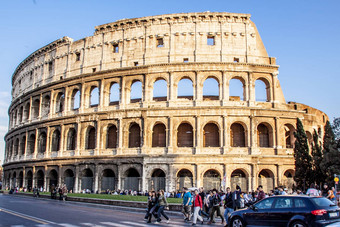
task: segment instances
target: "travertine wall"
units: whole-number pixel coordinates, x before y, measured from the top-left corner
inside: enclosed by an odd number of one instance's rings
[[[328,117],[320,111],[298,103],[286,103],[278,79],[278,67],[275,63],[275,59],[268,56],[255,25],[248,14],[216,13],[200,13],[176,14],[121,20],[113,23],[97,26],[94,36],[75,41],[66,36],[34,52],[17,67],[12,78],[13,98],[9,111],[10,120],[9,131],[6,136],[5,175],[5,185],[10,186],[40,185],[47,189],[57,173],[57,183],[66,182],[65,170],[71,170],[74,175],[73,189],[78,192],[82,187],[82,177],[91,177],[82,170],[92,171],[92,190],[101,190],[104,169],[111,169],[115,179],[115,188],[128,188],[129,169],[134,168],[138,173],[138,190],[157,188],[155,177],[166,179],[166,183],[159,184],[167,190],[176,190],[180,185],[180,170],[187,169],[191,174],[192,185],[217,186],[224,175],[229,186],[237,181],[235,173],[242,171],[240,183],[245,190],[250,190],[265,182],[266,190],[283,183],[291,188],[291,177],[294,173],[293,146],[293,134],[297,118],[301,118],[310,137],[314,129],[321,130]],[[177,133],[182,123],[192,125],[193,147],[179,147]],[[165,147],[152,147],[153,128],[160,123],[165,126]],[[214,123],[218,129],[218,145],[205,146],[206,136],[204,125]],[[235,147],[232,143],[235,133],[230,128],[235,122],[243,126],[245,143],[244,147]],[[139,124],[141,143],[139,147],[128,147],[131,124]],[[178,97],[178,83],[183,79],[192,81],[193,97]],[[216,79],[219,96],[209,97],[203,94],[204,81],[211,78]],[[229,81],[236,78],[242,83],[243,99],[229,95]],[[167,86],[166,97],[153,99],[154,82],[164,80]],[[256,101],[256,80],[264,81],[267,97],[263,102]],[[117,130],[115,147],[107,148],[107,134],[109,125],[115,125]],[[132,84],[138,81],[142,83],[142,95],[140,100],[133,100],[130,96]],[[110,100],[111,86],[118,83],[118,103]],[[259,125],[265,125],[268,145],[262,146],[259,140],[263,138]],[[88,148],[90,127],[95,128],[94,147]],[[99,102],[91,106],[91,95],[96,87],[98,91]],[[79,91],[79,108],[74,106],[77,91]],[[70,149],[70,138],[74,139],[75,148]],[[204,174],[213,169],[214,177]],[[159,169],[164,175],[152,175]],[[69,137],[71,129],[77,133]],[[28,183],[27,174],[32,174]]]

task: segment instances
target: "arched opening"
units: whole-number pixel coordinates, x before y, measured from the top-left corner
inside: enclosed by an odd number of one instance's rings
[[[220,146],[220,142],[219,129],[217,125],[213,123],[209,123],[205,125],[203,129],[203,139],[204,147],[218,147]]]
[[[18,114],[18,119],[19,123],[22,123],[23,119],[23,107],[22,105],[19,109]]]
[[[295,138],[294,134],[295,130],[294,126],[293,126],[290,124],[286,124],[284,125],[285,137],[285,147],[288,148],[294,148]]]
[[[26,175],[27,183],[27,187],[28,191],[31,191],[33,183],[33,176],[32,171],[28,171]]]
[[[291,169],[290,170],[286,170],[283,177],[283,181],[282,184],[287,188],[289,192],[292,192],[294,185],[294,179],[295,171]]]
[[[53,169],[53,170],[50,171],[49,176],[49,187],[51,190],[52,186],[57,187],[58,183],[58,175],[57,171]]]
[[[149,183],[149,190],[156,190],[154,191],[162,190],[166,190],[166,176],[163,170],[159,169],[155,169],[152,174],[151,177],[151,181]]]
[[[142,83],[139,81],[134,81],[131,86],[130,97],[130,103],[134,103],[139,102],[142,100],[142,96],[143,92]]]
[[[48,115],[50,112],[50,97],[51,96],[47,95],[43,97],[42,104],[42,116],[48,116]]]
[[[55,109],[56,113],[60,113],[64,111],[64,104],[65,96],[63,92],[59,92],[56,98],[56,104]]]
[[[91,87],[90,98],[90,107],[94,107],[99,105],[99,91],[98,87]]]
[[[83,191],[83,189],[92,191],[93,187],[93,174],[92,170],[87,168],[83,170],[81,176],[82,176],[81,179],[81,188]]]
[[[39,117],[40,101],[39,99],[35,99],[33,102],[32,107],[32,117],[35,119]]]
[[[261,123],[262,124],[259,124],[257,128],[258,138],[258,146],[261,147],[267,148],[272,146],[271,143],[270,139],[269,130],[267,126],[265,124]]]
[[[244,171],[240,169],[235,169],[231,174],[231,182],[230,186],[233,192],[233,190],[235,190],[237,185],[240,186],[242,191],[248,191],[248,181],[246,175]]]
[[[104,191],[108,190],[108,189],[112,191],[113,190],[115,190],[115,175],[112,169],[106,169],[103,171],[101,185],[101,190]]]
[[[65,183],[68,190],[69,191],[73,190],[71,191],[73,191],[74,185],[74,174],[72,170],[71,169],[67,169],[66,171],[65,169],[64,176],[64,183]]]
[[[76,130],[74,128],[70,128],[67,135],[67,150],[75,150],[76,148]]]
[[[177,181],[176,189],[178,190],[182,190],[183,187],[187,187],[188,188],[193,187],[193,176],[192,172],[186,169],[182,169],[178,172],[177,177]]]
[[[167,101],[167,83],[164,79],[160,79],[156,81],[155,82],[153,86],[153,100],[156,101]]]
[[[152,140],[152,147],[166,147],[166,128],[164,124],[160,123],[158,123],[153,127]]]
[[[231,141],[231,146],[234,147],[246,147],[245,132],[244,128],[241,124],[237,123],[233,123],[230,128],[230,133],[231,133],[230,137]]]
[[[307,138],[309,147],[310,149],[308,150],[312,151],[313,138],[312,134],[308,131],[306,131]],[[295,142],[294,140],[294,144],[295,146]]]
[[[130,168],[125,172],[124,187],[125,190],[131,190],[129,189],[136,191],[134,190],[138,191],[139,189],[139,183],[140,175],[136,169],[134,168]]]
[[[94,127],[90,126],[87,131],[88,131],[87,134],[87,140],[86,149],[95,149],[96,147],[96,129]]]
[[[16,173],[15,171],[12,176],[12,183],[11,188],[15,188],[17,186],[17,182]]]
[[[38,153],[44,154],[46,151],[46,145],[47,137],[45,132],[40,132],[39,138],[38,141]]]
[[[107,148],[116,148],[117,146],[117,127],[114,125],[112,125],[108,127],[107,132]]]
[[[44,172],[42,170],[38,170],[36,175],[37,177],[37,185],[38,189],[43,188],[44,188]]]
[[[270,100],[270,87],[268,81],[262,78],[255,80],[255,93],[256,101],[263,102],[269,102]]]
[[[258,185],[262,185],[263,187],[264,192],[268,193],[268,192],[274,188],[274,177],[273,172],[267,169],[263,169],[265,170],[261,170],[261,171],[258,175]]]
[[[183,123],[181,124],[180,124],[177,130],[177,146],[180,147],[193,147],[193,129],[191,125],[187,123]]]
[[[28,141],[28,154],[33,154],[35,149],[35,141],[36,139],[35,134],[31,134]]]
[[[210,77],[206,79],[203,84],[203,100],[219,100],[219,83],[217,79],[212,77]]]
[[[133,123],[130,125],[129,132],[129,148],[133,148],[140,147],[141,145],[141,132],[140,127],[137,123]]]
[[[12,126],[15,126],[17,123],[17,111],[15,111],[12,115],[13,123],[12,121]]]
[[[14,157],[18,156],[19,152],[19,138],[16,138],[14,145]]]
[[[23,136],[20,142],[20,156],[24,156],[25,155],[26,145],[26,136]]]
[[[110,92],[109,101],[110,105],[115,105],[119,104],[120,96],[120,91],[119,84],[117,83],[112,83],[110,87]]]
[[[30,109],[30,103],[28,103],[30,102],[26,103],[24,110],[24,116],[23,120],[28,120],[29,119]]]
[[[75,110],[80,108],[80,91],[78,89],[74,89],[72,93],[71,102],[71,109]]]
[[[193,84],[191,80],[187,78],[182,78],[178,83],[177,95],[177,99],[184,99],[193,100]]]
[[[218,190],[220,189],[221,183],[221,177],[219,173],[215,170],[209,170],[205,172],[203,178],[203,187],[207,190],[211,190],[215,188]]]
[[[52,151],[59,151],[60,149],[60,132],[57,128],[56,131],[55,129],[52,135]]]
[[[23,188],[24,187],[23,182],[23,171],[20,171],[17,181],[17,184],[19,188]]]
[[[244,79],[238,78],[234,78],[229,81],[229,100],[232,101],[244,101],[245,99],[245,91],[244,86],[245,88],[245,84],[243,80]]]

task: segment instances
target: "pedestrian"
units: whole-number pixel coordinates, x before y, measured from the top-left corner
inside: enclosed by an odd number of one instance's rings
[[[59,196],[59,200],[62,200],[63,192],[62,194],[62,189],[61,184],[58,189]]]
[[[203,215],[208,218],[209,218],[209,216],[207,212],[206,213],[207,209],[206,211],[207,207],[206,194],[204,191],[204,189],[205,188],[201,187],[199,189],[199,196],[200,196],[203,203],[203,206],[199,213],[202,216]]]
[[[328,191],[329,191],[327,183],[324,183],[322,191],[322,196],[327,198],[328,196]]]
[[[224,206],[225,210],[224,215],[226,223],[225,226],[227,227],[228,225],[228,219],[231,213],[232,212],[234,211],[233,206],[232,195],[230,187],[227,187],[227,189],[224,201]]]
[[[311,187],[307,190],[306,195],[311,196],[319,196],[319,192],[318,191],[315,187],[315,186],[313,182],[310,186]]]
[[[184,194],[183,199],[183,205],[182,212],[184,215],[184,219],[187,223],[191,218],[191,212],[192,200],[192,196],[187,187],[183,187]]]
[[[241,206],[241,189],[239,185],[238,186],[237,184],[236,189],[232,194],[233,208],[235,210],[236,210],[240,208]]]
[[[156,192],[154,191],[152,191],[148,201],[148,206],[147,219],[147,223],[151,223],[152,214],[153,215],[154,215],[156,219],[155,211],[158,205],[158,199],[156,195]]]
[[[167,221],[166,223],[169,223],[170,220],[168,216],[164,213],[164,209],[169,207],[168,206],[168,205],[166,197],[165,198],[164,190],[159,190],[158,203],[157,219],[156,224],[160,223],[161,222],[161,218],[162,214]]]
[[[203,223],[203,218],[202,218],[199,213],[201,209],[202,211],[203,206],[203,202],[201,196],[199,194],[197,189],[196,188],[194,192],[193,203],[193,221],[192,225],[195,226],[198,218],[202,225]]]
[[[67,193],[68,191],[66,185],[64,184],[62,188],[62,195],[63,201],[65,201],[67,197]]]
[[[258,190],[257,201],[259,201],[265,198],[266,196],[263,190],[263,189],[262,185],[259,185]]]
[[[327,196],[326,198],[327,198],[333,202],[335,202],[335,197],[334,192],[331,188],[330,190],[329,188]]]
[[[212,203],[212,209],[210,215],[210,221],[208,223],[209,225],[213,223],[214,219],[214,215],[216,211],[217,215],[217,216],[221,217],[221,223],[224,224],[224,218],[220,211],[221,199],[218,193],[217,194],[217,189],[213,189]]]

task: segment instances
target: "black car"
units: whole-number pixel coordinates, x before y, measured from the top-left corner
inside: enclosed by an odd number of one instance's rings
[[[340,226],[339,207],[329,200],[323,197],[315,197],[286,195],[288,196],[275,196],[266,198],[245,209],[233,211],[228,219],[228,226],[234,227],[255,226],[273,226],[277,227],[281,226],[290,227],[325,226],[330,224],[334,224],[331,226]]]

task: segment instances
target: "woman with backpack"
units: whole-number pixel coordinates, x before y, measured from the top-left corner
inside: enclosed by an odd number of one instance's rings
[[[222,201],[218,193],[217,194],[217,189],[213,189],[212,202],[212,209],[210,215],[210,221],[208,223],[209,225],[214,222],[214,216],[215,212],[217,212],[217,216],[221,217],[221,223],[224,224],[224,218],[222,214],[221,215],[220,206],[222,205],[221,203]]]

